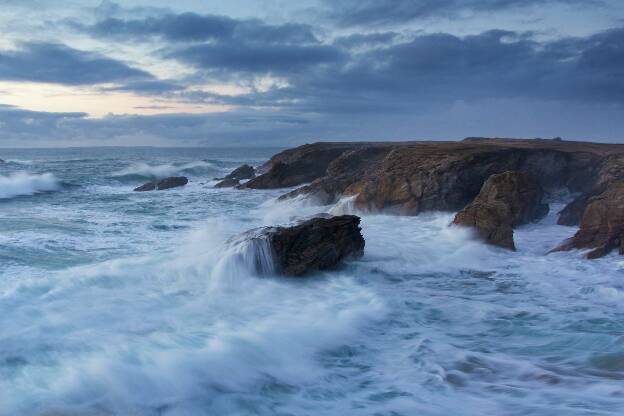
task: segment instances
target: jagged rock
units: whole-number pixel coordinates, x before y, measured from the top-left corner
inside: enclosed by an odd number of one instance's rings
[[[581,194],[568,204],[559,212],[559,216],[557,224],[561,225],[570,226],[578,226],[580,223],[583,215],[587,206],[589,197],[587,194]]]
[[[255,177],[255,171],[254,167],[250,166],[251,165],[244,164],[233,171],[224,178],[225,179],[243,180],[248,179]]]
[[[606,159],[624,153],[624,146],[564,141],[473,138],[462,142],[407,142],[385,143],[353,143],[345,149],[334,143],[321,143],[288,150],[273,157],[270,171],[250,181],[252,187],[294,186],[302,177],[293,173],[294,166],[302,166],[298,157],[305,155],[306,164],[315,160],[315,154],[328,150],[343,152],[327,164],[323,161],[316,172],[306,179],[316,178],[311,183],[282,196],[282,200],[299,195],[308,195],[325,204],[334,202],[342,196],[355,196],[355,208],[366,211],[387,211],[405,215],[416,215],[421,212],[435,210],[456,211],[461,209],[476,196],[489,176],[511,170],[531,173],[545,190],[554,190],[566,187],[572,192],[587,193],[594,188]],[[321,177],[316,177],[324,168],[325,172]]]
[[[289,276],[300,276],[312,271],[323,270],[334,268],[345,258],[358,258],[363,255],[365,243],[359,226],[361,218],[351,215],[313,218],[290,227],[274,227],[266,230],[266,235],[273,253],[274,262],[278,273]]]
[[[592,259],[604,256],[613,250],[618,249],[620,254],[624,254],[624,181],[615,181],[610,183],[603,192],[589,199],[587,206],[581,221],[579,231],[572,237],[555,250],[587,249],[594,249],[587,254],[588,258]]]
[[[513,227],[531,222],[539,219],[548,213],[548,205],[542,204],[543,192],[539,184],[526,173],[509,171],[503,173],[490,176],[483,186],[478,196],[455,216],[453,224],[474,228],[479,236],[487,243],[509,249],[515,250],[513,238]]]
[[[221,188],[234,187],[238,186],[240,183],[239,179],[227,178],[227,177],[215,185],[213,186],[216,188]]]
[[[170,177],[159,180],[146,183],[134,189],[134,191],[140,192],[158,190],[163,190],[186,185],[188,182],[188,178],[181,176],[183,177]]]

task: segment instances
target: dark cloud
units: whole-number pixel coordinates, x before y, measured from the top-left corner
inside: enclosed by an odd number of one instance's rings
[[[274,107],[286,102],[289,110],[317,113],[406,113],[419,108],[453,104],[457,101],[474,101],[484,99],[507,99],[512,98],[576,101],[624,105],[624,29],[614,29],[585,38],[572,38],[541,43],[529,35],[506,31],[490,31],[477,35],[459,37],[448,34],[419,35],[408,41],[397,43],[350,55],[350,59],[300,73],[290,72],[289,86],[262,93],[255,92],[245,97],[223,98],[247,105]]]
[[[341,25],[353,26],[406,23],[413,20],[427,18],[451,18],[466,12],[495,12],[507,9],[554,4],[573,4],[598,6],[604,3],[600,0],[345,0],[341,1],[323,0],[327,7],[327,16]]]
[[[81,22],[73,21],[68,22],[70,27],[96,37],[126,40],[146,40],[157,37],[171,42],[226,41],[236,40],[240,42],[292,44],[313,43],[318,42],[311,26],[306,24],[290,23],[278,25],[267,24],[257,19],[239,20],[224,16],[212,15],[201,15],[194,13],[170,14],[165,14],[137,19],[124,19],[116,17],[108,17],[89,25]]]
[[[129,66],[125,63],[96,54],[75,49],[56,43],[24,43],[19,50],[10,50],[0,51],[0,79],[5,80],[43,82],[55,83],[69,85],[84,85],[126,81],[131,80],[145,80],[154,78],[149,73]]]
[[[344,57],[342,52],[336,48],[326,45],[248,44],[225,43],[193,45],[173,51],[166,56],[177,59],[201,69],[213,71],[229,71],[261,74],[266,73],[281,74],[298,72],[306,68],[314,67],[321,64],[340,62]]]

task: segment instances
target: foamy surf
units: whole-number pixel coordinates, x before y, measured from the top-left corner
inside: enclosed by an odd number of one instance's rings
[[[60,181],[82,185],[69,192],[55,192],[40,198],[20,198],[3,204],[0,222],[0,415],[107,415],[168,416],[310,414],[338,416],[354,414],[407,415],[619,415],[624,412],[621,362],[624,313],[624,262],[615,254],[590,263],[578,252],[544,254],[576,229],[556,225],[556,204],[539,225],[526,225],[515,230],[517,253],[484,245],[465,229],[449,226],[453,213],[427,213],[414,218],[360,213],[349,198],[330,206],[318,206],[303,198],[276,204],[281,191],[219,190],[206,184],[216,173],[199,171],[186,192],[158,192],[146,198],[119,188],[110,173],[128,166],[145,154],[145,149],[90,150],[69,165],[58,161],[71,158],[60,151],[5,155],[12,158],[33,158],[39,171],[52,172]],[[258,227],[284,224],[321,212],[360,214],[366,243],[365,256],[332,273],[319,273],[304,279],[284,279],[271,275],[269,247],[243,233]],[[201,159],[214,159],[213,151],[200,149],[190,154],[168,148],[145,162],[157,167],[169,156],[171,165],[182,166]],[[215,162],[229,167],[259,161],[236,158],[240,149]]]
[[[53,174],[49,173],[37,174],[32,174],[25,172],[18,172],[5,176],[0,176],[0,199],[9,199],[17,196],[32,195],[42,192],[54,191],[60,189],[60,184]]]

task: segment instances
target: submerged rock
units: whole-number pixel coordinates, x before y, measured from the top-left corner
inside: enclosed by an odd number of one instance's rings
[[[609,184],[605,191],[589,199],[587,206],[582,218],[579,231],[573,237],[562,244],[557,250],[586,249],[594,249],[586,255],[590,260],[601,257],[618,248],[620,254],[624,254],[624,181],[616,181]]]
[[[166,178],[156,181],[152,181],[144,184],[134,189],[134,191],[140,192],[158,190],[163,190],[186,185],[188,182],[188,178],[182,176],[180,177],[170,177]]]
[[[531,222],[540,219],[548,213],[548,205],[542,204],[543,192],[539,184],[526,173],[510,171],[490,176],[483,186],[477,197],[456,215],[453,224],[467,226],[475,229],[479,237],[489,244],[515,250],[513,238],[513,227]]]

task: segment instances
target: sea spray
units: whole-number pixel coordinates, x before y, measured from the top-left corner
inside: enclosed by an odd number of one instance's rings
[[[60,186],[58,181],[53,174],[49,173],[37,174],[32,174],[25,172],[18,172],[5,176],[0,176],[0,199],[5,199],[12,198],[16,196],[32,195],[40,192],[53,191],[60,189]]]
[[[169,164],[151,165],[143,162],[135,163],[125,168],[112,173],[112,177],[125,178],[143,178],[156,179],[183,174],[198,174],[212,172],[216,172],[219,170],[214,164],[204,161],[199,161],[180,164]]]
[[[273,256],[273,250],[270,244],[267,232],[268,228],[260,228],[248,231],[229,240],[226,244],[226,248],[222,258],[215,268],[215,274],[222,276],[231,276],[250,275],[267,276],[274,275],[275,271],[275,264]]]

